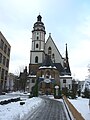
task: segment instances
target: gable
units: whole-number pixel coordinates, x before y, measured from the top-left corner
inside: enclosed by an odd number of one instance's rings
[[[55,63],[61,63],[62,67],[63,65],[63,59],[59,51],[52,38],[50,37],[52,36],[49,36],[45,44],[45,53],[48,54],[48,49],[51,48],[51,59],[53,54],[54,54],[55,58]]]

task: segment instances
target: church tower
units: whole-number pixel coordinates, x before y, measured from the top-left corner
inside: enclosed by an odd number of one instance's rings
[[[34,24],[32,32],[32,47],[30,53],[30,65],[29,69],[31,69],[33,65],[33,68],[37,69],[39,65],[40,64],[44,61],[45,51],[45,35],[46,33],[44,23],[43,24],[41,15],[38,15],[37,18],[37,22]],[[33,71],[31,70],[29,70],[29,73]]]

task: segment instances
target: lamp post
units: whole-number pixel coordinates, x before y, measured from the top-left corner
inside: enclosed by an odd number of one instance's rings
[[[55,89],[54,98],[56,98],[56,99],[60,97],[59,92],[59,86],[57,84],[54,89]]]

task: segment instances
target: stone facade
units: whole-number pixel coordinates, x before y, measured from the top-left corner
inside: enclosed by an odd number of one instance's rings
[[[10,51],[11,47],[7,40],[6,39],[0,31],[0,89],[4,91],[6,88],[6,84],[7,78],[9,67],[10,55]]]
[[[59,74],[58,70],[54,67],[40,67],[37,73],[37,75],[39,79],[39,89],[38,87],[39,92],[43,92],[40,94],[45,94],[43,93],[48,94],[54,94],[54,86],[57,85],[59,86],[60,84],[59,78]]]

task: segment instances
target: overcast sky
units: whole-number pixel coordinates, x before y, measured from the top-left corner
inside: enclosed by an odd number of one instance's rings
[[[65,56],[65,44],[67,43],[68,47],[68,51],[70,66],[72,74],[73,75],[77,78],[81,80],[85,79],[88,73],[87,67],[90,62],[90,0],[0,0],[0,30],[11,45],[11,52],[10,63],[9,72],[15,73],[16,74],[26,66],[30,65],[29,64],[30,59],[31,39],[32,35],[31,30],[32,32],[33,24],[36,22],[39,12],[42,17],[42,21],[44,22],[46,31],[46,39],[47,41],[48,34],[51,33],[51,35],[56,45],[60,52],[63,57]]]

